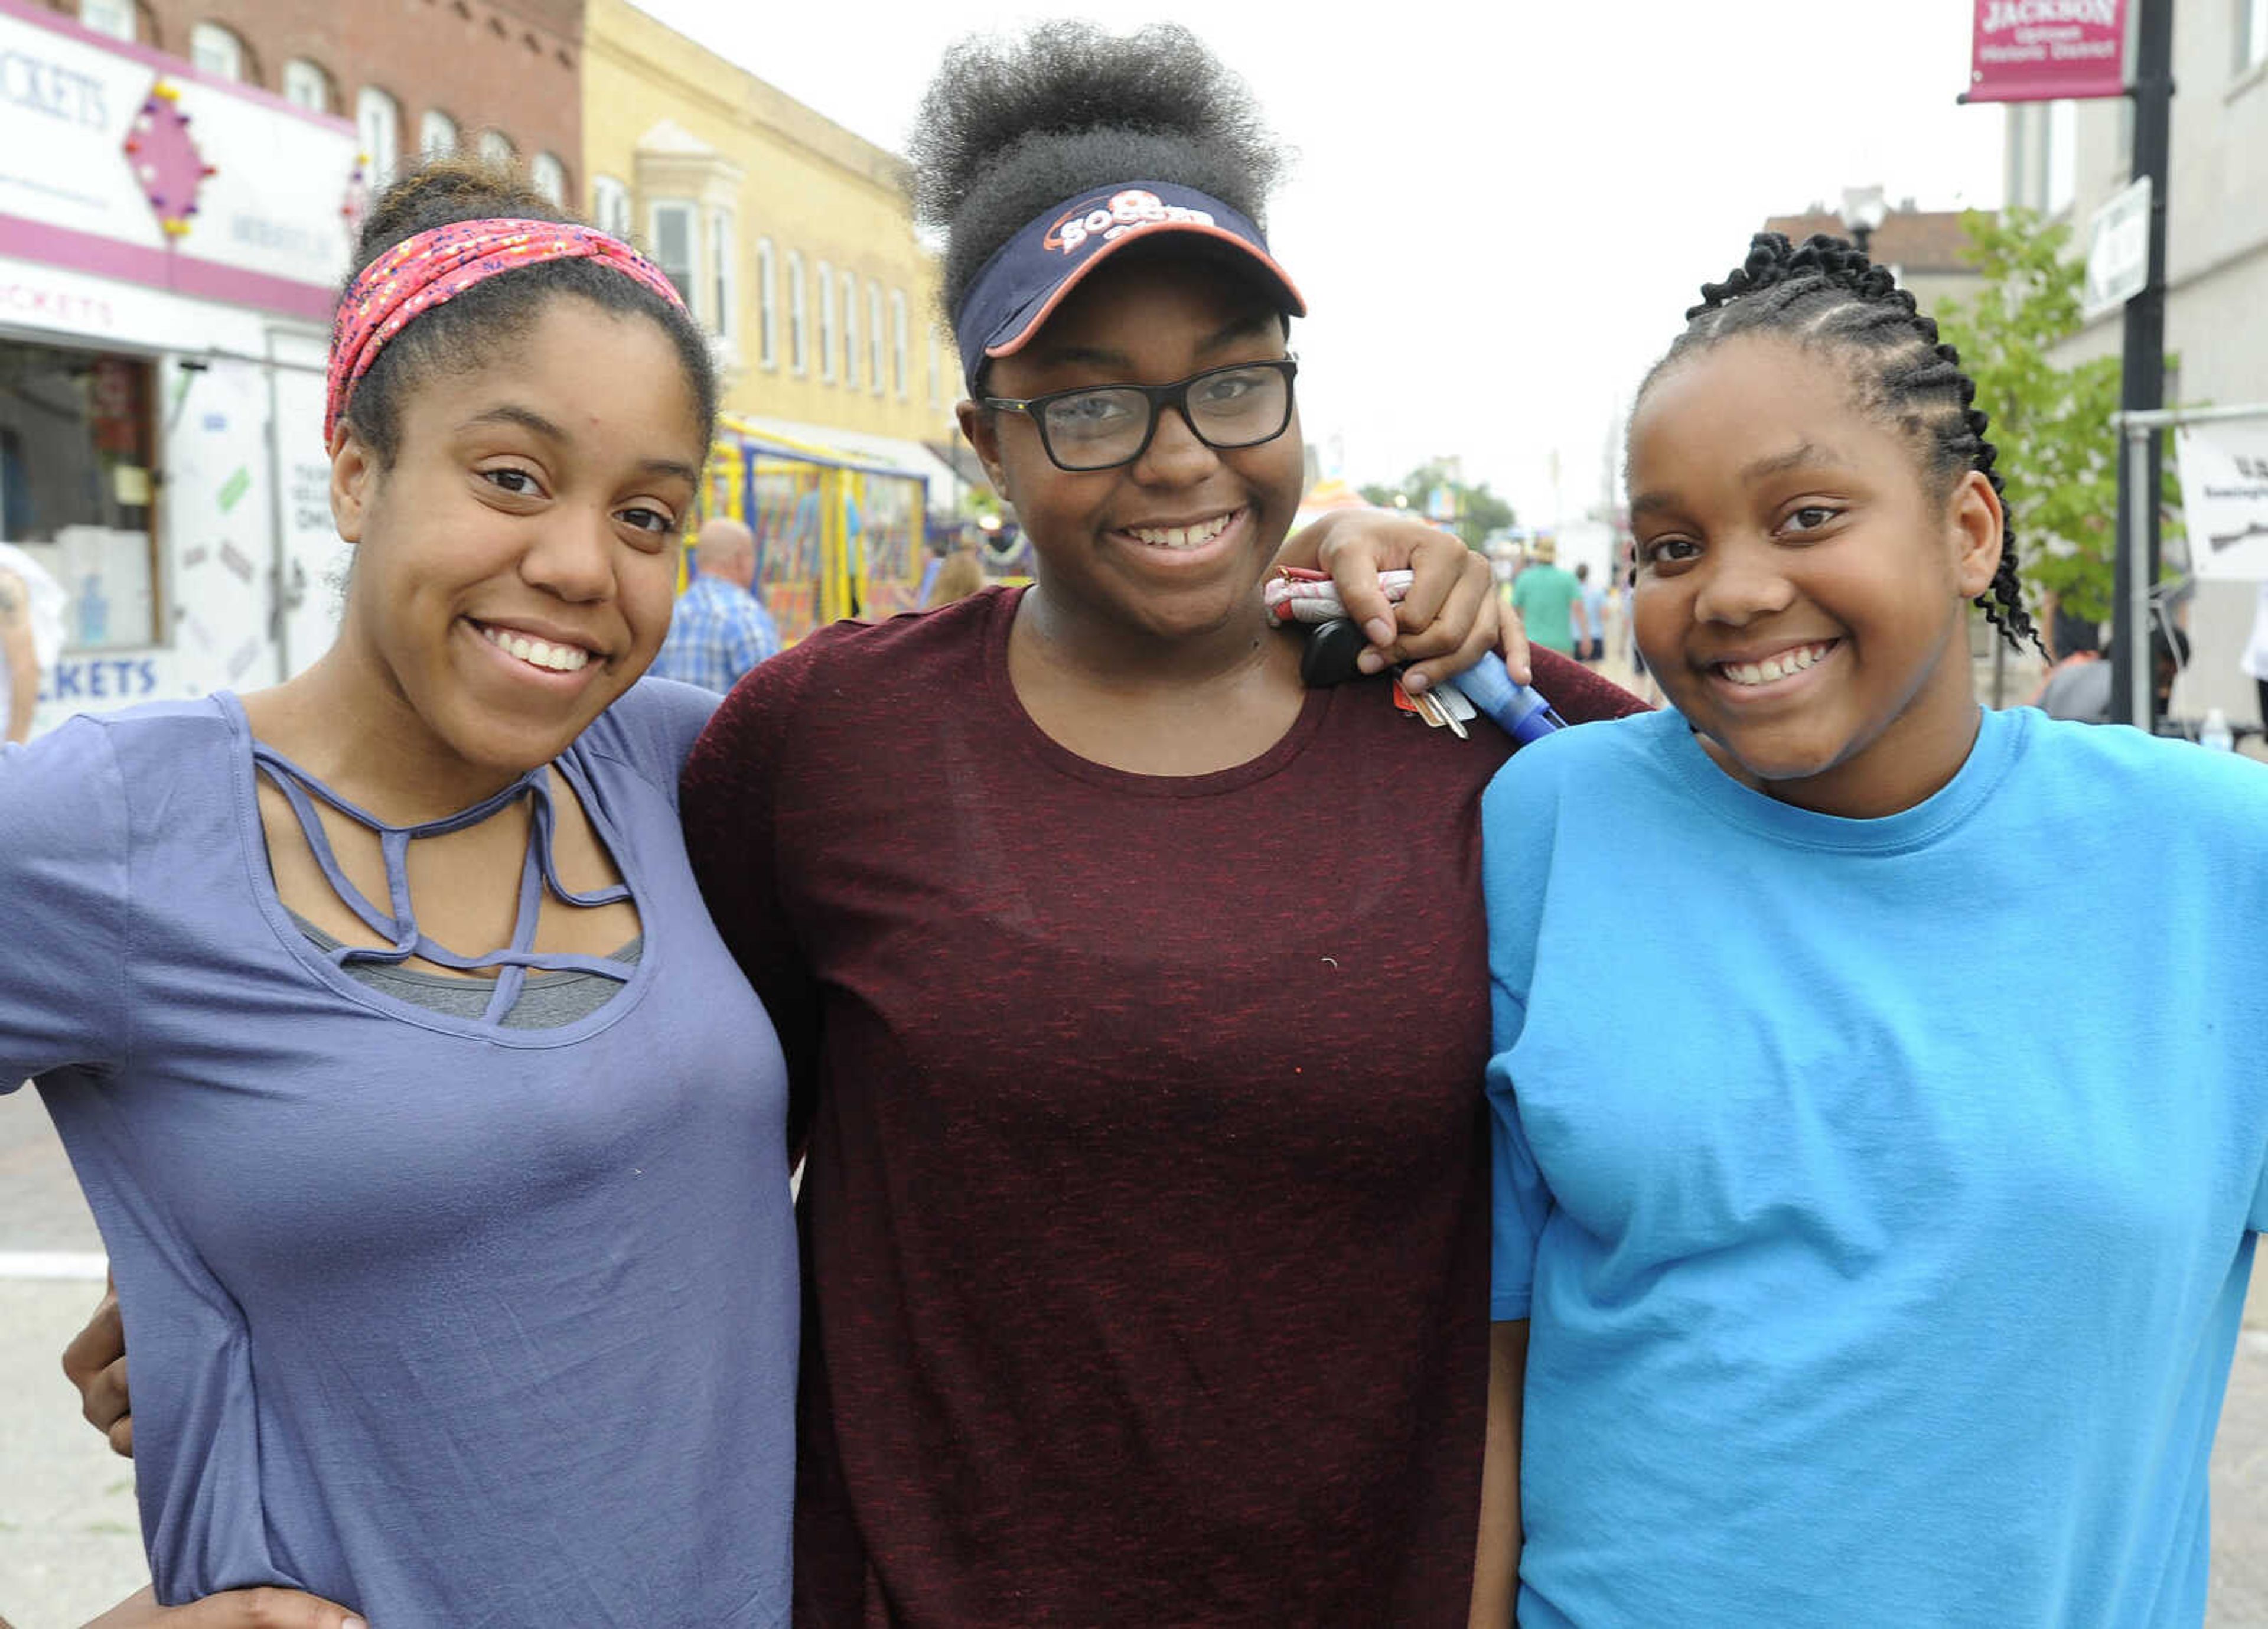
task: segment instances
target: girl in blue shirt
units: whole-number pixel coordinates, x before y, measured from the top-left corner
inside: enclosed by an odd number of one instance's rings
[[[2136,733],[1979,709],[1968,641],[1972,601],[2013,642],[2029,636],[1987,422],[1955,354],[1889,275],[1840,242],[1767,236],[1704,301],[1638,394],[1628,444],[1638,643],[1675,711],[1554,736],[1510,761],[1483,806],[1496,1038],[1488,1085],[1497,1134],[1493,1315],[1525,1356],[1519,1620],[1526,1625],[1992,1624],[2001,1629],[2175,1629],[2203,1617],[2208,1457],[2268,1185],[2268,773],[2252,763]]]

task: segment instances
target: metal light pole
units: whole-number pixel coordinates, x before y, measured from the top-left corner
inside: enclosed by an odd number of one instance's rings
[[[2124,306],[2121,415],[2153,414],[2162,406],[2167,211],[2173,0],[2136,0],[2133,144],[2131,174],[2151,181],[2146,284]],[[2154,730],[2157,709],[2150,650],[2151,594],[2160,570],[2160,495],[2162,474],[2162,433],[2155,425],[2123,438],[2117,466],[2117,548],[2115,556],[2111,718]]]
[[[1888,210],[1883,188],[1880,185],[1845,188],[1840,218],[1851,233],[1854,245],[1862,254],[1871,255],[1871,234],[1886,220]]]

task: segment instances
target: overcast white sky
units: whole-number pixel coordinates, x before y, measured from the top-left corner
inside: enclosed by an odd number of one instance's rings
[[[962,33],[1009,31],[1039,15],[1083,15],[1116,30],[1161,18],[1183,21],[1248,79],[1297,163],[1270,213],[1272,246],[1307,295],[1313,316],[1295,331],[1306,432],[1357,482],[1395,478],[1429,456],[1461,455],[1468,480],[1488,480],[1533,525],[1575,518],[1598,499],[1628,393],[1676,329],[1701,281],[1722,276],[1764,219],[1872,182],[1924,208],[1998,207],[2001,193],[2001,111],[1954,103],[1968,77],[1970,0],[1747,0],[1712,4],[1698,0],[1395,0],[1368,5],[1086,0],[1054,11],[903,0],[797,7],[704,0],[637,0],[645,10],[869,139],[900,151],[940,48]]]

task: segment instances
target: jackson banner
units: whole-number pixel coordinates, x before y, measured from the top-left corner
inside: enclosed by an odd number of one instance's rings
[[[1975,0],[1971,83],[1963,100],[1970,101],[2027,101],[2116,97],[2125,93],[2124,59],[2128,0]]]
[[[2257,420],[2184,425],[2176,432],[2176,444],[2192,570],[2200,578],[2268,579],[2268,410]]]

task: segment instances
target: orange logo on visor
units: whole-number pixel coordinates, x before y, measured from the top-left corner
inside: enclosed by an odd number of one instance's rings
[[[1155,194],[1141,189],[1127,189],[1087,206],[1072,209],[1051,226],[1043,242],[1044,248],[1073,255],[1090,241],[1109,242],[1134,232],[1168,224],[1215,226],[1215,218],[1207,211],[1164,203]]]

